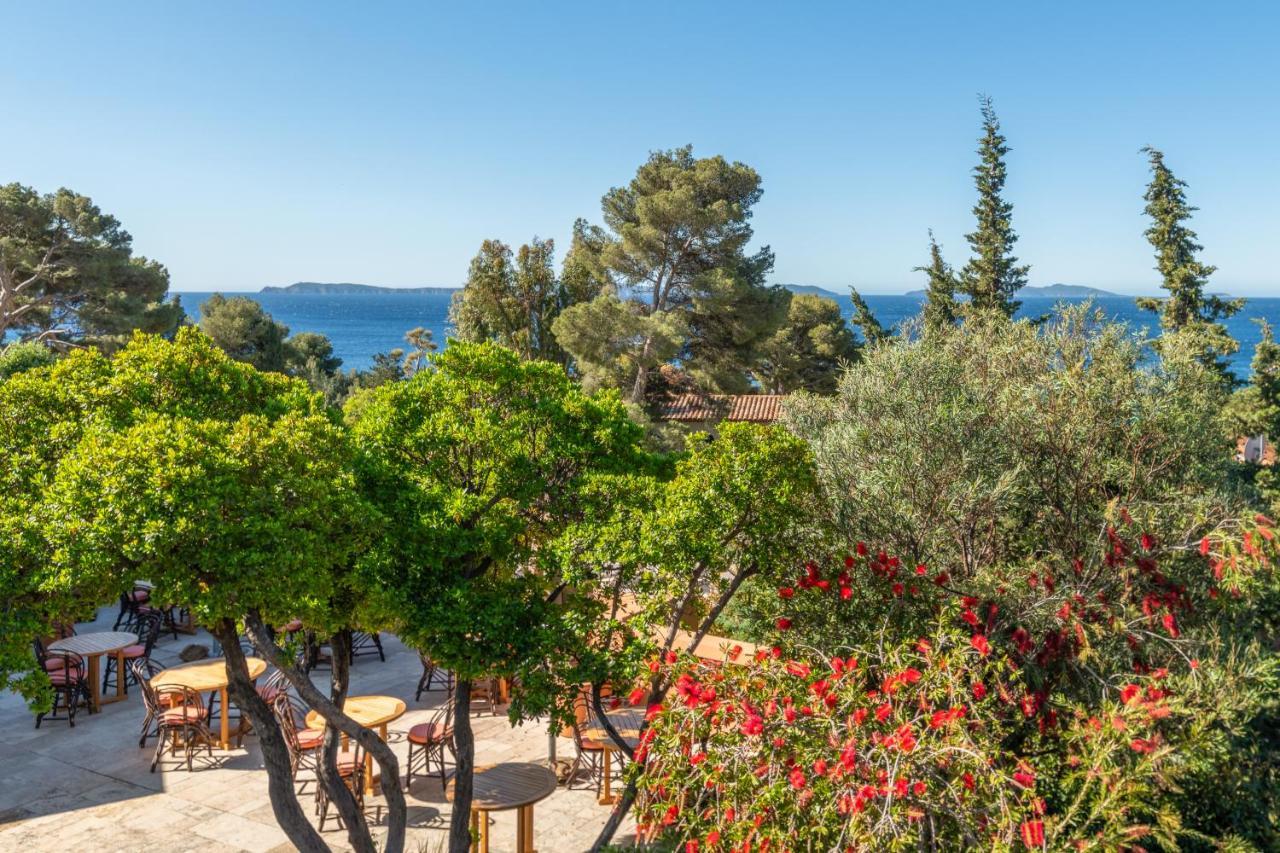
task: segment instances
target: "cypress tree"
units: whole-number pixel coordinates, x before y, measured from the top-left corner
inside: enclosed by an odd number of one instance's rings
[[[956,275],[951,267],[943,258],[939,245],[930,229],[930,262],[928,266],[915,267],[913,271],[925,273],[928,279],[927,298],[923,311],[924,326],[930,330],[941,329],[954,324],[957,317],[957,303],[955,295],[958,284]]]
[[[973,307],[978,310],[999,310],[1009,317],[1014,314],[1020,303],[1013,299],[1014,294],[1026,284],[1029,265],[1019,266],[1011,250],[1018,237],[1012,227],[1012,205],[1001,197],[1008,171],[1004,159],[1009,150],[990,98],[984,95],[979,98],[983,124],[983,135],[979,141],[980,162],[973,170],[978,199],[973,209],[977,222],[976,230],[966,236],[974,254],[965,267],[961,277],[961,288],[971,296]]]
[[[1186,182],[1177,178],[1166,165],[1161,151],[1147,145],[1142,151],[1148,156],[1152,177],[1144,195],[1145,211],[1152,224],[1143,234],[1155,250],[1156,269],[1161,275],[1161,287],[1169,293],[1168,297],[1146,297],[1136,300],[1139,307],[1159,314],[1163,331],[1170,340],[1176,335],[1193,349],[1196,358],[1229,378],[1229,368],[1225,356],[1237,351],[1239,346],[1220,321],[1237,313],[1243,307],[1244,299],[1224,299],[1218,296],[1205,294],[1205,288],[1215,267],[1202,263],[1197,256],[1203,247],[1187,224],[1196,208],[1188,204],[1185,192]]]
[[[863,339],[868,346],[872,346],[888,339],[891,335],[878,320],[856,288],[851,285],[850,290],[850,298],[854,311],[853,315],[850,321],[851,325],[858,329]]]

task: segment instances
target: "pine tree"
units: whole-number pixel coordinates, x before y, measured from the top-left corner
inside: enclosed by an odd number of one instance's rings
[[[926,273],[928,279],[927,298],[923,311],[924,326],[931,331],[953,325],[957,317],[957,302],[955,296],[958,285],[957,277],[949,264],[943,258],[940,246],[930,229],[930,265],[917,267],[913,271]]]
[[[890,334],[877,319],[863,298],[854,286],[850,286],[850,299],[854,309],[854,313],[850,320],[851,325],[858,329],[865,343],[870,347],[888,339]]]
[[[1243,307],[1244,301],[1205,294],[1205,288],[1215,267],[1202,263],[1196,256],[1203,248],[1187,224],[1196,208],[1188,204],[1185,192],[1186,182],[1176,178],[1166,165],[1161,151],[1148,146],[1141,150],[1148,156],[1152,177],[1144,195],[1146,203],[1144,212],[1151,220],[1151,226],[1143,233],[1155,250],[1157,270],[1162,278],[1161,287],[1170,294],[1166,297],[1141,298],[1136,301],[1140,308],[1159,313],[1167,345],[1176,338],[1192,348],[1197,359],[1229,377],[1229,368],[1225,357],[1238,350],[1239,346],[1220,321],[1232,316]]]
[[[1011,250],[1018,237],[1012,227],[1012,204],[1004,200],[1002,195],[1007,173],[1004,157],[1009,152],[990,98],[986,96],[979,96],[984,131],[978,151],[981,159],[973,171],[979,198],[973,209],[977,222],[976,230],[966,236],[974,254],[961,274],[961,288],[971,296],[973,307],[978,310],[999,310],[1009,317],[1014,314],[1020,303],[1013,299],[1014,294],[1026,284],[1029,265],[1019,266]]]

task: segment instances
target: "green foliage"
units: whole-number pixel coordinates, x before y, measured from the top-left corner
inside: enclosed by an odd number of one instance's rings
[[[274,321],[256,300],[241,296],[226,297],[221,294],[215,294],[200,306],[200,330],[233,359],[250,364],[263,371],[281,372],[285,370],[287,355],[285,341],[289,332],[288,327]]]
[[[869,346],[875,346],[890,339],[891,333],[883,327],[855,287],[850,286],[850,298],[854,311],[851,323],[860,333],[863,341]]]
[[[342,569],[376,530],[376,519],[356,493],[351,452],[317,396],[301,382],[234,362],[195,328],[186,327],[171,342],[139,334],[111,360],[93,351],[76,351],[51,366],[18,373],[0,387],[0,523],[6,531],[4,593],[11,606],[6,610],[0,672],[7,681],[31,669],[30,639],[85,604],[96,605],[145,575],[156,583],[158,596],[189,607],[200,621],[238,617],[252,606],[277,619],[305,616],[315,625],[346,624],[354,609],[347,599],[337,615],[332,609]],[[29,674],[20,688],[33,696]]]
[[[450,309],[450,319],[460,340],[475,342],[491,340],[515,350],[525,358],[565,362],[566,355],[557,342],[552,329],[553,323],[563,309],[594,296],[589,279],[578,277],[566,282],[556,278],[553,267],[554,241],[535,238],[530,244],[522,245],[514,257],[510,247],[498,240],[486,240],[471,263],[466,284],[454,295]]]
[[[960,274],[961,289],[971,297],[973,308],[978,311],[996,311],[1012,317],[1019,304],[1013,297],[1026,283],[1029,266],[1019,265],[1011,250],[1018,237],[1012,227],[1012,204],[1004,199],[1002,194],[1007,176],[1006,156],[1009,150],[990,98],[981,95],[980,105],[983,122],[983,135],[979,141],[980,162],[973,170],[978,199],[973,210],[976,220],[976,230],[966,236],[974,254]]]
[[[574,267],[578,280],[599,283],[605,292],[625,299],[626,312],[597,296],[595,309],[566,313],[553,327],[553,333],[575,360],[578,371],[599,380],[609,377],[636,405],[646,401],[647,385],[658,351],[668,347],[676,330],[709,330],[700,343],[698,357],[720,377],[726,357],[721,348],[738,349],[741,318],[730,322],[726,331],[712,316],[688,323],[682,318],[696,309],[695,298],[714,299],[714,291],[738,276],[757,285],[772,266],[772,255],[767,246],[748,258],[744,250],[753,233],[748,220],[761,192],[759,174],[744,164],[727,162],[723,157],[695,158],[688,147],[652,153],[627,186],[612,188],[601,201],[606,229],[581,225],[575,228]],[[589,321],[604,314],[609,322],[597,328]],[[640,323],[626,321],[623,314],[634,314]],[[618,353],[630,353],[620,364]]]
[[[701,388],[723,393],[751,393],[755,369],[761,361],[772,338],[786,320],[792,294],[780,286],[767,287],[763,282],[763,272],[746,265],[745,269],[736,271],[716,270],[704,276],[700,293],[693,298],[688,315],[688,339],[681,357],[681,368]]]
[[[1144,212],[1152,222],[1145,235],[1155,251],[1162,286],[1170,295],[1165,298],[1141,298],[1136,301],[1140,308],[1159,313],[1164,336],[1159,343],[1161,350],[1174,349],[1189,353],[1230,381],[1228,357],[1240,347],[1220,321],[1237,313],[1245,301],[1204,294],[1208,279],[1216,268],[1202,263],[1196,255],[1204,248],[1196,240],[1196,234],[1186,224],[1196,209],[1188,204],[1185,193],[1186,182],[1176,178],[1165,164],[1163,153],[1149,146],[1142,150],[1148,157],[1153,177],[1143,197],[1147,202]]]
[[[858,358],[859,348],[835,301],[814,295],[793,294],[789,301],[786,321],[762,345],[753,372],[763,390],[769,393],[784,394],[802,390],[822,394],[834,392],[841,370]]]
[[[960,284],[959,279],[951,267],[943,258],[941,249],[930,229],[930,262],[928,266],[914,268],[916,272],[924,272],[928,279],[925,305],[923,311],[923,323],[926,330],[936,330],[954,325],[958,316],[958,304],[955,296]]]
[[[645,313],[632,303],[623,301],[611,293],[603,293],[589,302],[574,305],[562,312],[553,325],[553,331],[557,339],[574,357],[575,370],[588,390],[625,388],[641,371],[651,371],[675,357],[683,345],[687,327],[685,317],[679,313],[661,311]]]
[[[0,340],[8,333],[111,347],[119,346],[133,330],[167,334],[173,331],[184,316],[178,300],[165,301],[169,280],[167,271],[161,264],[132,254],[132,238],[115,218],[102,212],[90,199],[66,189],[43,195],[28,187],[15,183],[0,186]]]
[[[46,345],[35,342],[14,342],[0,349],[0,384],[13,375],[33,368],[48,366],[58,358],[56,352]]]
[[[615,396],[587,397],[555,364],[525,360],[498,345],[456,343],[430,359],[430,367],[403,382],[385,384],[369,393],[351,413],[356,440],[378,463],[366,472],[372,494],[385,496],[384,510],[397,534],[366,562],[382,588],[396,591],[401,634],[465,679],[511,671],[542,661],[557,633],[547,594],[558,585],[557,577],[524,571],[543,544],[580,511],[580,493],[594,472],[624,468],[635,460],[639,432]]]

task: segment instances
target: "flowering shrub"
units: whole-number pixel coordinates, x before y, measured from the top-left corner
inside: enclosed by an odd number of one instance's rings
[[[1267,572],[1275,560],[1273,525],[1264,517],[1232,529],[1220,528],[1202,542],[1164,546],[1121,510],[1091,559],[1044,565],[1020,579],[1008,572],[984,587],[965,588],[946,572],[911,565],[860,544],[843,560],[809,561],[794,581],[777,589],[776,645],[746,665],[715,668],[668,661],[677,687],[664,705],[653,707],[637,760],[641,797],[637,818],[648,834],[677,837],[687,850],[888,849],[1017,848],[1141,849],[1145,839],[1175,846],[1180,822],[1167,801],[1191,754],[1226,736],[1227,721],[1249,711],[1251,700],[1240,684],[1264,681],[1273,662],[1240,662],[1196,628],[1219,618],[1241,595],[1244,582]],[[821,653],[795,639],[813,619],[821,637],[839,608],[860,608],[863,624],[880,622],[881,630],[836,653]]]

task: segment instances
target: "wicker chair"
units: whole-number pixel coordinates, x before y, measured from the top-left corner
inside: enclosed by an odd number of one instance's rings
[[[286,692],[281,692],[271,704],[272,712],[283,734],[290,757],[292,779],[297,786],[299,770],[317,771],[320,752],[324,737],[324,729],[309,729],[305,727],[306,708],[301,701]],[[305,779],[298,789],[299,794],[306,783]]]
[[[445,705],[438,709],[428,722],[413,726],[408,733],[408,757],[406,763],[405,789],[408,791],[416,771],[419,775],[430,775],[432,760],[437,761],[442,786],[446,780],[445,755],[454,756],[453,729],[454,706],[452,701],[448,701]]]
[[[45,653],[42,645],[36,645],[38,665],[44,668],[53,686],[53,704],[49,712],[43,712],[36,715],[35,727],[39,728],[44,719],[55,720],[67,719],[70,727],[74,727],[77,709],[82,704],[93,714],[92,696],[87,674],[87,664],[81,656],[72,652],[60,651]],[[65,711],[65,716],[58,715],[59,707]]]
[[[213,736],[207,724],[207,710],[199,693],[185,686],[165,685],[151,689],[157,726],[157,745],[150,770],[154,773],[168,744],[170,754],[176,754],[179,743],[183,744],[188,772],[193,770],[193,756],[200,743],[204,744],[211,758],[213,754],[212,749]]]
[[[353,632],[351,636],[350,656],[353,663],[356,657],[367,655],[377,654],[381,661],[385,662],[385,656],[379,634],[375,632]]]
[[[151,686],[151,679],[164,669],[159,664],[149,658],[140,658],[127,662],[135,683],[142,689],[145,714],[141,728],[139,748],[145,748],[147,738],[158,735],[157,723],[160,705]]]
[[[352,750],[344,750],[338,754],[337,767],[339,776],[353,794],[357,809],[364,810],[364,752],[358,743],[352,743]],[[316,805],[319,821],[319,831],[324,832],[326,822],[329,818],[329,810],[330,800],[323,785],[317,782]],[[334,815],[340,829],[345,827],[340,815]],[[375,785],[380,779],[380,774],[374,773]]]
[[[131,625],[135,620],[140,608],[148,604],[150,600],[150,589],[136,585],[132,590],[120,593],[120,611],[111,630],[118,631],[124,626]]]
[[[442,686],[446,692],[446,700],[452,700],[454,689],[454,678],[453,673],[436,664],[429,656],[419,652],[419,656],[423,671],[417,686],[415,701],[420,701],[423,693],[432,691],[436,685]]]
[[[126,663],[143,659],[149,660],[163,627],[163,619],[159,613],[151,610],[140,611],[130,626],[139,636],[139,643],[125,647],[123,653]],[[113,676],[117,675],[116,655],[106,655],[101,692],[106,693],[114,680]],[[126,695],[131,679],[136,685],[131,668],[125,672],[124,691]]]

